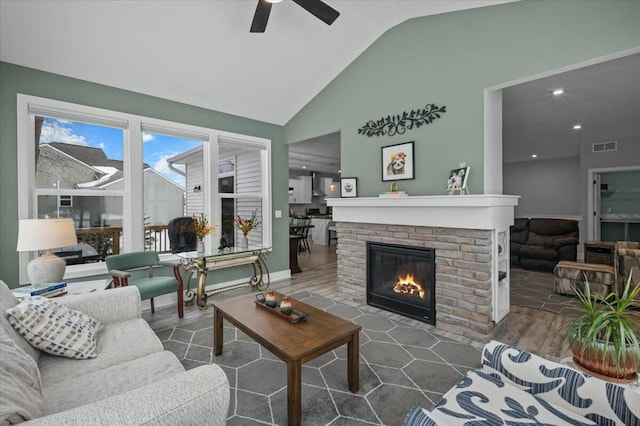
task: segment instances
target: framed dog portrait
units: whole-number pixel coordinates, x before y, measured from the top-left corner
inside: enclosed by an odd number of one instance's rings
[[[454,191],[463,190],[467,189],[467,182],[469,174],[470,167],[462,167],[457,169],[451,170],[447,183],[447,189],[450,193]]]
[[[382,181],[388,181],[414,179],[414,141],[382,147],[381,150],[381,159]]]
[[[340,178],[340,196],[344,198],[353,197],[357,197],[357,178],[353,177],[346,178]]]

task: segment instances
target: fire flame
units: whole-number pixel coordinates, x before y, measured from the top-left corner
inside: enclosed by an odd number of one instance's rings
[[[425,292],[423,288],[420,284],[416,282],[413,274],[407,273],[405,277],[399,276],[398,280],[393,289],[397,293],[405,294],[410,295],[418,295],[422,299],[424,299]]]

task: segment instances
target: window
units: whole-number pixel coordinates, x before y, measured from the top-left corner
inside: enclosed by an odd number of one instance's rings
[[[162,253],[171,251],[167,226],[168,222],[173,218],[185,216],[186,212],[186,200],[192,200],[194,196],[198,199],[196,215],[204,211],[204,195],[201,190],[204,178],[202,140],[197,140],[158,133],[144,132],[143,137],[143,175],[145,250],[154,250]],[[191,159],[183,165],[181,159]],[[194,163],[198,163],[198,167],[192,167]]]
[[[220,196],[221,214],[221,238],[224,238],[227,244],[231,246],[235,245],[236,238],[235,237],[235,198],[227,198],[227,194],[235,194],[235,160],[228,159],[219,163],[218,172],[219,170],[218,188],[218,192]]]
[[[216,248],[222,234],[237,242],[233,230],[233,218],[249,205],[267,220],[253,236],[257,244],[271,246],[270,215],[261,213],[270,211],[270,140],[128,114],[18,94],[19,218],[51,217],[70,217],[74,220],[79,245],[95,251],[93,263],[69,266],[66,278],[88,276],[106,272],[100,261],[108,255],[137,250],[155,250],[161,253],[171,253],[166,231],[168,221],[174,217],[205,213],[217,227],[216,233],[209,237],[210,248]],[[21,283],[26,280],[26,264],[36,253],[20,253]]]
[[[73,203],[72,196],[62,195],[61,194],[58,198],[58,207],[61,208],[68,208],[73,207]]]
[[[264,207],[263,206],[263,199],[261,196],[263,183],[261,177],[263,171],[264,165],[261,158],[260,150],[255,147],[248,146],[240,148],[231,141],[220,141],[220,152],[229,152],[234,154],[235,169],[235,189],[234,193],[221,192],[219,195],[223,203],[228,202],[235,201],[235,206],[234,217],[239,216],[243,218],[251,218],[252,212],[257,211],[258,221],[262,223]],[[263,237],[262,233],[264,228],[259,225],[256,229],[251,231],[248,235],[249,244],[252,245],[260,244]],[[239,229],[235,229],[233,239],[237,242],[242,240],[242,233]]]

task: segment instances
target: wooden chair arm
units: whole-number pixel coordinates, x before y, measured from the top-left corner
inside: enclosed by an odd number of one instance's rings
[[[131,276],[132,275],[128,272],[119,270],[112,269],[114,270],[110,270],[109,273],[111,275],[115,278],[127,278]]]
[[[129,272],[117,270],[114,269],[109,271],[109,274],[113,276],[114,280],[114,287],[118,287],[122,286],[124,287],[128,286],[128,279],[131,275]]]

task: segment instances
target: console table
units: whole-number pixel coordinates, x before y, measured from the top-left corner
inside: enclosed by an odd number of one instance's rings
[[[187,278],[186,305],[193,305],[195,299],[200,309],[207,309],[207,298],[216,294],[249,286],[254,290],[264,291],[270,286],[270,277],[265,260],[271,248],[254,246],[246,248],[232,247],[217,251],[200,253],[194,251],[177,253],[184,268],[187,272]],[[227,268],[247,264],[253,265],[253,275],[247,283],[236,284],[206,291],[206,280],[208,271]],[[199,273],[198,284],[195,291],[190,288],[191,275],[195,272]]]

